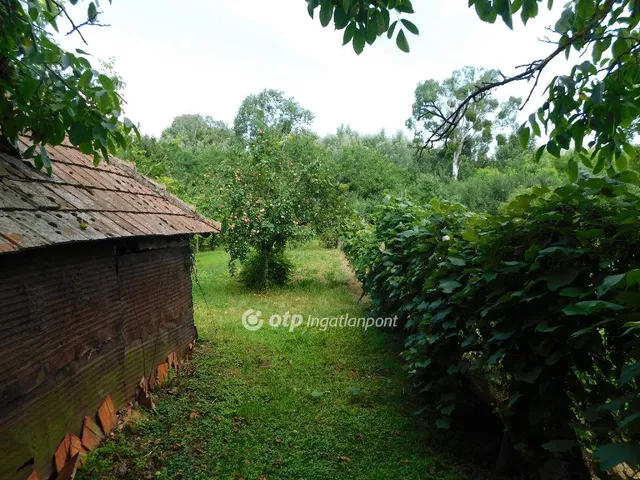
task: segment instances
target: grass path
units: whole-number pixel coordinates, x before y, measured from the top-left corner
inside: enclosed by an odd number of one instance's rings
[[[195,315],[200,337],[191,368],[158,393],[157,412],[135,412],[134,421],[92,455],[78,478],[167,479],[342,479],[409,479],[458,480],[466,477],[429,448],[428,430],[412,413],[420,407],[406,390],[407,383],[398,354],[402,346],[394,335],[373,329],[350,328],[285,330],[266,327],[254,333],[243,328],[240,318],[247,308],[263,311],[263,317],[288,312],[321,317],[362,316],[364,311],[353,288],[353,281],[337,252],[312,245],[291,252],[297,268],[295,281],[288,288],[264,294],[248,292],[227,276],[227,255],[218,251],[198,256],[199,287],[194,287]]]

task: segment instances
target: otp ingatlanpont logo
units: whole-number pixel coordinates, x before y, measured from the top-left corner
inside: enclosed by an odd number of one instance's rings
[[[263,324],[262,313],[261,311],[254,311],[253,309],[249,309],[243,313],[242,318],[242,323],[245,329],[252,331],[256,331],[262,328]]]

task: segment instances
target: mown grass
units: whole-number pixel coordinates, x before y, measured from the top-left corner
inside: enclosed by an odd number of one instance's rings
[[[157,412],[137,411],[127,427],[92,454],[78,477],[86,479],[116,478],[129,479],[153,478],[226,479],[426,479],[450,480],[466,478],[449,461],[429,448],[428,428],[412,413],[421,406],[407,390],[406,376],[399,357],[402,342],[396,335],[374,329],[349,328],[285,330],[266,327],[254,333],[243,328],[240,315],[248,309],[261,310],[264,317],[287,312],[321,317],[360,316],[365,314],[352,278],[337,252],[310,245],[294,250],[290,255],[297,266],[296,277],[289,287],[263,294],[247,291],[227,275],[227,255],[220,251],[198,255],[198,284],[194,285],[195,316],[200,338],[192,364],[157,394]]]

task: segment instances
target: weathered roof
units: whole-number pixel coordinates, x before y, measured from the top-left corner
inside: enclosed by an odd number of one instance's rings
[[[92,157],[85,155],[69,144],[46,148],[53,165],[53,175],[36,169],[31,161],[0,153],[0,254],[20,250],[58,244],[126,237],[216,233],[220,231],[220,224],[200,215],[191,207],[166,191],[164,187],[136,172],[134,165],[114,158],[94,168]],[[27,144],[23,143],[20,148],[26,148]]]

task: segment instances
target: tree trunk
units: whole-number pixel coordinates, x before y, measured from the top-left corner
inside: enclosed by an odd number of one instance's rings
[[[466,139],[466,135],[459,140],[454,153],[452,165],[452,177],[454,181],[458,179],[460,167],[460,160],[465,139]]]
[[[264,287],[268,289],[269,279],[269,259],[270,251],[271,250],[266,247],[264,249]]]

